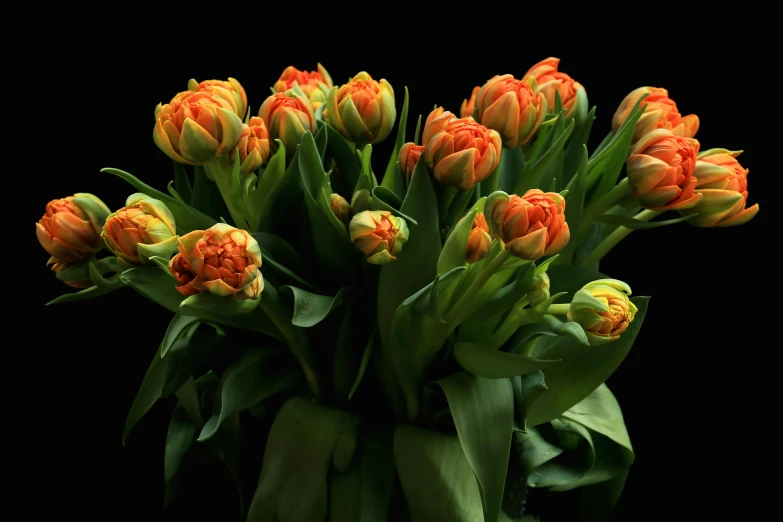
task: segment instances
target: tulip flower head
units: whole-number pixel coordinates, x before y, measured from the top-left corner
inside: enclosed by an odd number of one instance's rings
[[[475,101],[478,119],[485,126],[498,132],[502,138],[503,146],[507,148],[514,148],[524,144],[531,140],[542,123],[548,107],[544,93],[536,93],[536,83],[534,78],[530,77],[524,81],[515,79],[511,74],[494,76],[482,86],[477,93]]]
[[[200,165],[225,156],[234,148],[242,133],[242,122],[236,113],[236,104],[234,99],[217,94],[213,90],[209,92],[203,91],[186,91],[178,94],[167,104],[158,106],[155,111],[156,121],[153,137],[155,144],[173,160],[183,164]]]
[[[367,257],[367,261],[372,264],[385,264],[395,260],[408,238],[409,233],[406,221],[402,218],[394,216],[388,211],[371,211],[367,210],[354,215],[349,224],[349,231],[351,239],[357,249],[364,253]]]
[[[568,244],[570,236],[569,227],[565,220],[565,200],[559,193],[545,192],[538,189],[531,189],[522,196],[509,195],[499,190],[489,195],[485,205],[485,212],[489,220],[488,224],[492,235],[501,241],[504,248],[517,257],[528,260],[534,260],[557,253]]]
[[[723,149],[713,149],[700,153],[694,171],[694,177],[697,181],[695,190],[703,197],[695,206],[682,212],[685,215],[694,215],[687,223],[700,227],[725,227],[741,225],[751,220],[759,211],[759,204],[747,207],[748,187],[747,177],[750,170],[745,168],[735,159],[740,155],[741,151],[734,152]]]
[[[277,93],[268,97],[259,109],[259,117],[266,123],[269,134],[271,150],[277,150],[277,145],[274,140],[282,140],[288,154],[292,155],[301,141],[302,136],[307,132],[315,133],[315,120],[312,108],[307,100],[295,95],[290,96],[283,93]]]
[[[399,164],[402,177],[406,180],[410,180],[420,157],[425,148],[424,146],[414,144],[413,142],[408,142],[401,147],[399,155]]]
[[[322,104],[326,102],[328,95],[333,85],[331,77],[325,68],[319,63],[317,66],[317,71],[301,71],[292,66],[287,67],[275,83],[273,88],[275,92],[284,93],[298,86],[308,99],[314,111],[318,109]]]
[[[191,79],[188,84],[188,90],[195,92],[203,92],[214,96],[218,96],[230,102],[233,108],[235,113],[240,119],[244,119],[246,113],[248,108],[248,102],[245,90],[239,82],[235,78],[230,78],[226,81],[218,80],[206,80],[199,83],[195,80]]]
[[[168,259],[176,249],[177,237],[174,217],[165,204],[142,193],[137,193],[127,197],[126,206],[111,214],[107,219],[102,231],[102,236],[108,249],[120,259],[129,265],[152,264],[149,257],[156,256]]]
[[[351,205],[341,195],[333,193],[330,197],[330,207],[332,211],[338,219],[347,225],[350,222],[352,215]]]
[[[260,248],[256,241],[247,231],[235,228],[223,223],[219,223],[204,231],[193,231],[179,238],[177,247],[179,252],[170,260],[169,269],[178,281],[176,288],[180,293],[187,296],[203,292],[207,292],[220,296],[231,296],[238,300],[260,298],[264,285],[260,267],[262,262]]]
[[[645,135],[631,150],[626,164],[628,180],[634,195],[638,197],[641,206],[651,210],[677,210],[692,207],[700,200],[701,196],[694,192],[697,180],[693,175],[700,143],[695,140],[677,136],[667,129],[656,129]]]
[[[667,89],[652,87],[640,87],[628,94],[615,112],[612,122],[612,128],[615,133],[632,111],[636,104],[643,95],[647,94],[642,103],[646,108],[636,124],[633,133],[632,143],[635,143],[652,130],[659,129],[671,130],[673,134],[686,138],[693,138],[699,129],[699,117],[693,114],[686,116],[681,115],[675,102],[669,97]]]
[[[472,118],[457,118],[451,113],[439,107],[428,116],[423,134],[424,154],[426,163],[438,181],[445,185],[461,188],[467,190],[490,176],[499,163],[502,146],[501,137],[497,132],[478,123]]]
[[[550,57],[531,67],[522,78],[532,77],[536,79],[537,87],[536,92],[544,95],[550,109],[554,108],[556,103],[556,93],[559,93],[562,105],[565,110],[566,117],[571,117],[578,108],[580,103],[585,103],[586,97],[583,86],[565,73],[558,71],[560,58]]]
[[[240,176],[245,176],[253,172],[265,164],[270,154],[269,132],[263,119],[259,117],[252,117],[247,124],[243,124],[242,131],[236,147],[239,153],[240,165]]]
[[[569,307],[568,319],[576,322],[582,326],[592,346],[601,344],[618,339],[633,320],[638,308],[630,300],[631,288],[623,282],[611,278],[592,281],[576,292]]]
[[[492,243],[492,239],[489,233],[489,229],[484,213],[478,212],[474,218],[471,230],[469,234],[466,250],[466,261],[469,263],[475,263],[486,257],[490,251]]]
[[[381,142],[388,136],[394,125],[396,118],[396,112],[394,92],[392,87],[384,78],[377,82],[367,72],[360,72],[346,84],[331,90],[327,102],[326,121],[347,139],[355,143],[360,148],[369,143],[374,144]]]
[[[65,263],[77,263],[87,261],[104,246],[101,236],[101,230],[110,210],[101,200],[92,194],[78,193],[73,196],[53,200],[48,203],[44,215],[36,224],[36,235],[43,248],[53,257],[47,264],[60,262]]]
[[[475,103],[476,97],[481,87],[481,86],[474,87],[470,99],[464,99],[461,105],[460,110],[460,116],[464,118],[474,116]]]

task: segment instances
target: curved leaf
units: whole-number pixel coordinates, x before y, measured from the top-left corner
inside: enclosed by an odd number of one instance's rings
[[[161,346],[161,357],[165,357],[174,343],[186,329],[190,327],[195,323],[201,320],[192,316],[187,316],[176,314],[170,323],[164,336]]]
[[[347,398],[350,400],[358,388],[369,364],[372,354],[374,344],[375,336],[377,330],[373,330],[373,331],[369,338],[363,353],[357,373]]]
[[[252,234],[258,243],[262,253],[262,259],[265,264],[264,269],[269,265],[280,277],[289,278],[294,282],[308,288],[313,291],[318,292],[318,288],[308,281],[314,279],[312,272],[300,254],[288,243],[278,236],[270,233],[262,232]]]
[[[454,421],[461,446],[479,485],[484,513],[485,521],[497,521],[500,515],[502,499],[508,465],[514,417],[514,402],[512,386],[508,379],[486,379],[461,372],[436,382],[445,393]]]
[[[339,132],[324,122],[323,125],[326,130],[328,136],[327,141],[327,149],[339,169],[340,175],[343,180],[343,186],[346,193],[353,193],[360,177],[360,168],[355,155],[351,148],[351,146]]]
[[[187,173],[184,166],[176,161],[172,161],[174,173],[174,186],[177,192],[185,204],[190,204],[192,196],[192,187]]]
[[[444,274],[457,267],[465,266],[466,262],[466,254],[468,238],[472,229],[473,222],[478,211],[477,209],[471,209],[465,216],[452,230],[446,240],[438,260],[437,270],[438,274]]]
[[[523,432],[526,432],[526,422],[527,412],[531,406],[540,395],[546,391],[547,387],[544,381],[544,374],[540,371],[536,371],[525,375],[515,376],[510,379],[514,395],[515,411],[515,419],[516,429]]]
[[[171,311],[177,314],[180,310],[180,304],[186,298],[175,289],[176,281],[156,266],[142,266],[129,269],[120,274],[120,280],[129,285],[135,290],[145,297]]]
[[[161,356],[161,348],[159,346],[146,373],[129,412],[125,425],[122,437],[122,444],[125,445],[128,436],[133,428],[150,409],[161,396],[165,378],[165,364]]]
[[[231,296],[222,297],[207,293],[196,294],[188,297],[181,302],[178,312],[184,315],[194,316],[204,320],[217,323],[260,332],[277,339],[281,340],[280,332],[266,315],[261,311],[260,302],[269,298],[273,291],[272,286],[267,286],[258,299],[238,301]]]
[[[595,218],[598,222],[621,226],[635,230],[650,229],[680,223],[695,217],[699,214],[694,214],[673,219],[658,221],[644,221],[637,219],[616,214],[605,214]]]
[[[164,358],[166,366],[164,384],[161,390],[161,397],[166,397],[180,389],[193,374],[213,349],[225,336],[225,332],[216,325],[198,321],[191,324],[178,338],[172,345]],[[204,324],[208,324],[212,329],[199,328]]]
[[[195,441],[199,426],[197,422],[190,417],[181,403],[177,403],[168,426],[165,443],[164,456],[164,477],[166,493],[166,504],[168,504],[174,492],[177,476],[184,459]]]
[[[124,286],[122,285],[118,285],[115,287],[104,287],[92,286],[85,289],[64,294],[46,303],[46,306],[54,304],[86,300],[105,295],[117,288]]]
[[[371,210],[383,210],[391,212],[394,215],[405,219],[409,224],[414,226],[418,224],[416,220],[410,216],[402,213],[399,209],[402,204],[402,200],[394,193],[382,186],[376,186],[372,191]]]
[[[336,308],[342,304],[343,300],[343,294],[346,287],[341,288],[334,297],[320,295],[311,293],[302,289],[292,286],[281,286],[278,293],[289,293],[293,298],[293,306],[294,310],[291,322],[293,325],[306,328],[314,326],[322,321]]]
[[[468,342],[457,342],[454,348],[454,357],[462,368],[474,375],[490,379],[501,379],[535,372],[560,361],[556,360],[542,360],[523,355],[509,353]]]
[[[398,160],[399,153],[405,142],[405,139],[409,106],[409,94],[407,85],[404,90],[405,92],[402,111],[398,119],[397,128],[397,133],[394,148],[391,153],[382,181],[381,185],[402,198],[405,193],[405,189],[402,183],[402,179],[396,171],[395,167]]]

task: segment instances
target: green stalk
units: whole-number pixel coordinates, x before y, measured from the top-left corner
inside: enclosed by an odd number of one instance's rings
[[[580,264],[583,267],[591,267],[598,263],[607,253],[623,239],[631,233],[633,229],[624,226],[620,226],[603,240]],[[643,210],[633,218],[642,221],[649,221],[655,217],[663,213],[663,211]]]
[[[551,314],[560,315],[564,315],[568,313],[570,307],[570,303],[566,304],[553,304],[549,306],[546,313]]]
[[[507,250],[503,249],[488,263],[483,267],[471,284],[445,316],[443,321],[456,325],[463,321],[469,310],[474,304],[474,298],[481,288],[498,270],[509,257],[510,253]]]
[[[231,185],[231,171],[227,172],[219,162],[211,162],[204,165],[205,170],[214,181],[229,211],[231,217],[236,227],[246,229],[250,228],[242,208],[238,201],[235,201],[235,197],[241,200],[241,194],[232,194]]]

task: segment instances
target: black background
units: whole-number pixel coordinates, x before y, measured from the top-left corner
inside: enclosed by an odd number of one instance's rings
[[[79,513],[83,520],[168,519],[207,520],[214,509],[233,514],[235,500],[229,479],[216,467],[208,490],[197,479],[187,486],[187,507],[181,503],[164,516],[162,466],[164,434],[172,404],[158,405],[131,435],[127,448],[120,443],[125,418],[147,366],[171,316],[127,288],[93,301],[43,307],[46,302],[68,290],[43,266],[48,256],[37,244],[32,229],[49,200],[81,192],[95,193],[116,210],[134,190],[119,178],[99,173],[100,167],[120,167],[162,191],[172,176],[170,160],[152,143],[153,108],[187,87],[187,80],[236,77],[245,87],[254,114],[285,65],[312,70],[320,60],[338,85],[362,69],[393,84],[400,110],[406,84],[411,94],[409,134],[419,113],[425,116],[435,103],[455,112],[474,87],[498,73],[521,75],[533,64],[550,55],[562,58],[561,69],[585,85],[591,104],[598,107],[591,143],[594,147],[609,130],[614,109],[631,89],[645,85],[666,87],[684,114],[699,114],[702,149],[718,147],[745,151],[739,161],[751,169],[749,203],[761,203],[761,212],[749,225],[729,229],[700,229],[684,224],[633,233],[605,258],[601,271],[631,284],[635,295],[653,295],[649,313],[634,349],[608,382],[623,409],[637,457],[613,520],[637,520],[642,513],[665,514],[676,508],[683,517],[724,510],[720,489],[731,473],[716,441],[721,437],[733,396],[739,388],[737,354],[755,343],[740,306],[747,301],[748,285],[761,276],[760,267],[752,268],[761,238],[770,220],[769,173],[753,169],[751,112],[734,86],[744,73],[740,64],[750,56],[742,35],[696,34],[689,28],[686,38],[643,37],[597,30],[587,39],[531,39],[515,33],[503,39],[494,34],[473,38],[456,29],[421,43],[379,45],[375,34],[339,37],[296,35],[314,39],[296,46],[279,34],[230,40],[216,28],[205,41],[183,33],[172,37],[159,28],[145,35],[89,26],[54,39],[37,74],[65,66],[68,74],[41,80],[42,96],[56,112],[38,127],[47,146],[39,154],[63,160],[24,193],[24,218],[29,224],[27,277],[33,281],[35,323],[26,335],[46,352],[39,363],[47,375],[37,382],[28,442],[36,448],[22,480],[50,484],[47,497],[60,513]],[[373,151],[385,164],[392,140]]]

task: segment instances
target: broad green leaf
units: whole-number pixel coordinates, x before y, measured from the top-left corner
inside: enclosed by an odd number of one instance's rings
[[[525,160],[522,148],[518,147],[513,149],[502,149],[500,160],[497,168],[486,181],[486,184],[482,181],[481,190],[481,196],[487,196],[498,189],[511,194],[518,183],[525,168]],[[490,190],[496,187],[498,187],[494,190]]]
[[[605,383],[594,390],[591,394],[562,414],[562,417],[578,422],[588,428],[609,438],[633,454],[633,450],[619,403]]]
[[[353,397],[360,384],[368,366],[372,355],[376,331],[375,329],[370,336],[364,350],[357,373],[355,377],[350,391],[348,395],[349,400]]]
[[[305,290],[292,286],[283,286],[278,290],[282,294],[290,294],[293,299],[293,316],[291,322],[293,325],[306,328],[314,326],[324,320],[334,309],[342,304],[343,298],[343,293],[346,287],[341,288],[335,296],[325,296],[311,293]]]
[[[514,434],[515,439],[521,442],[520,462],[523,474],[527,479],[538,469],[547,462],[552,460],[563,453],[564,449],[554,444],[543,437],[537,428],[527,427],[526,432],[522,433],[518,432]]]
[[[164,358],[174,343],[182,334],[186,330],[195,323],[201,320],[195,317],[176,314],[169,325],[163,339],[161,346],[161,356]]]
[[[611,514],[616,504],[620,497],[628,475],[628,470],[609,480],[580,488],[581,495],[580,510],[580,522],[606,522]]]
[[[348,413],[322,406],[302,397],[292,397],[281,408],[277,415],[269,433],[259,480],[247,517],[247,522],[270,522],[278,520],[289,522],[308,522],[325,520],[328,510],[327,489],[328,475],[333,465],[336,470],[343,472],[349,469],[357,443],[358,418]]]
[[[260,212],[257,231],[273,233],[283,237],[287,237],[286,232],[293,234],[299,234],[299,224],[292,215],[290,208],[301,208],[304,197],[303,191],[301,186],[298,159],[301,148],[297,148],[288,167],[278,181],[269,190]],[[267,194],[262,175],[256,190],[256,195]],[[266,169],[272,169],[273,157]],[[280,164],[285,165],[283,157],[281,156]]]
[[[192,187],[187,173],[184,166],[184,165],[172,160],[174,173],[174,186],[177,192],[180,196],[185,204],[190,204],[192,196]]]
[[[312,271],[303,259],[302,255],[283,239],[276,235],[264,232],[252,234],[258,243],[262,253],[263,266],[262,271],[268,266],[280,277],[289,279],[315,292],[320,290],[308,281],[315,279]]]
[[[225,216],[229,214],[227,207],[214,182],[207,177],[205,170],[203,166],[194,166],[194,182],[191,200],[191,206],[208,216],[213,220],[213,224],[217,222],[221,216]]]
[[[187,232],[194,230],[203,230],[208,228],[215,224],[215,219],[194,209],[192,211],[187,209],[179,202],[174,198],[147,185],[139,180],[131,174],[119,169],[109,168],[105,168],[100,171],[118,176],[123,179],[139,191],[165,203],[174,216],[178,231]]]
[[[400,176],[396,169],[399,153],[405,141],[409,103],[409,93],[406,85],[402,111],[398,120],[397,133],[394,148],[390,156],[381,185],[401,198],[405,196],[405,189]]]
[[[532,407],[528,417],[529,424],[533,426],[552,420],[585,398],[611,375],[629,352],[644,320],[646,314],[649,297],[631,298],[638,310],[634,320],[618,340],[601,345],[588,347],[580,346],[574,339],[562,337],[540,356],[550,359],[563,359],[560,363],[544,370],[548,391],[540,397]]]
[[[394,440],[394,454],[398,474],[412,522],[485,522],[481,498],[475,476],[462,448],[458,437],[399,423],[395,431]]]
[[[470,342],[456,342],[454,349],[454,357],[463,369],[476,376],[491,379],[501,379],[535,372],[560,361],[554,360],[542,360],[523,355],[505,352]]]
[[[297,368],[284,359],[270,357],[275,351],[268,349],[252,349],[244,352],[226,371],[220,397],[219,411],[208,420],[197,439],[201,441],[211,438],[217,431],[225,419],[249,408],[269,397],[293,386],[299,381],[300,375]]]
[[[698,214],[665,220],[659,221],[644,221],[621,215],[613,214],[604,214],[604,215],[597,217],[596,220],[602,223],[621,226],[635,230],[640,230],[649,229],[681,223],[698,215]]]
[[[198,423],[186,412],[182,404],[178,403],[175,407],[169,424],[165,442],[164,459],[164,477],[166,506],[175,492],[176,481],[180,468],[196,437],[199,427]]]
[[[195,322],[184,331],[171,346],[164,358],[166,366],[164,384],[161,390],[161,396],[165,397],[177,391],[193,374],[210,353],[225,337],[225,333],[219,326],[209,323]]]
[[[468,239],[472,228],[473,222],[478,211],[474,209],[468,212],[462,220],[451,231],[444,245],[439,257],[437,270],[438,274],[444,274],[457,267],[465,266],[466,262],[466,252]]]
[[[275,140],[279,149],[272,155],[253,189],[246,194],[245,203],[250,213],[254,230],[258,230],[262,225],[261,220],[264,215],[264,211],[268,201],[280,194],[280,190],[278,186],[287,174],[286,167],[286,149],[281,140]]]
[[[541,371],[537,371],[524,375],[515,376],[510,379],[514,395],[515,413],[515,419],[517,427],[520,431],[526,431],[526,422],[527,412],[531,406],[547,389],[544,379],[544,375]]]
[[[352,149],[352,145],[336,130],[327,124],[323,123],[328,135],[327,144],[327,149],[339,169],[339,174],[343,181],[343,187],[347,193],[353,193],[360,176],[360,168],[355,155]]]
[[[539,322],[521,327],[512,338],[509,344],[513,347],[509,351],[516,352],[518,348],[530,341],[540,336],[569,336],[583,346],[587,347],[589,342],[583,328],[577,323],[570,321],[563,321],[552,315],[545,315]]]
[[[164,384],[166,366],[161,356],[161,350],[159,346],[146,373],[132,405],[126,421],[122,437],[122,444],[125,445],[128,436],[133,428],[141,419],[148,412],[161,396],[162,389]]]
[[[402,204],[402,200],[394,193],[382,186],[379,186],[372,189],[372,197],[370,209],[373,210],[383,210],[391,212],[394,215],[405,219],[409,225],[418,225],[417,221],[410,216],[403,214],[399,209]]]
[[[120,274],[120,280],[131,287],[145,297],[171,311],[177,314],[180,310],[180,305],[183,301],[186,298],[176,290],[176,280],[172,278],[161,270],[156,266],[142,266],[129,269]]]
[[[454,421],[461,446],[479,485],[485,520],[490,521],[498,520],[501,512],[501,504],[508,464],[514,417],[514,400],[512,387],[509,379],[486,379],[461,372],[437,381],[445,393]]]

